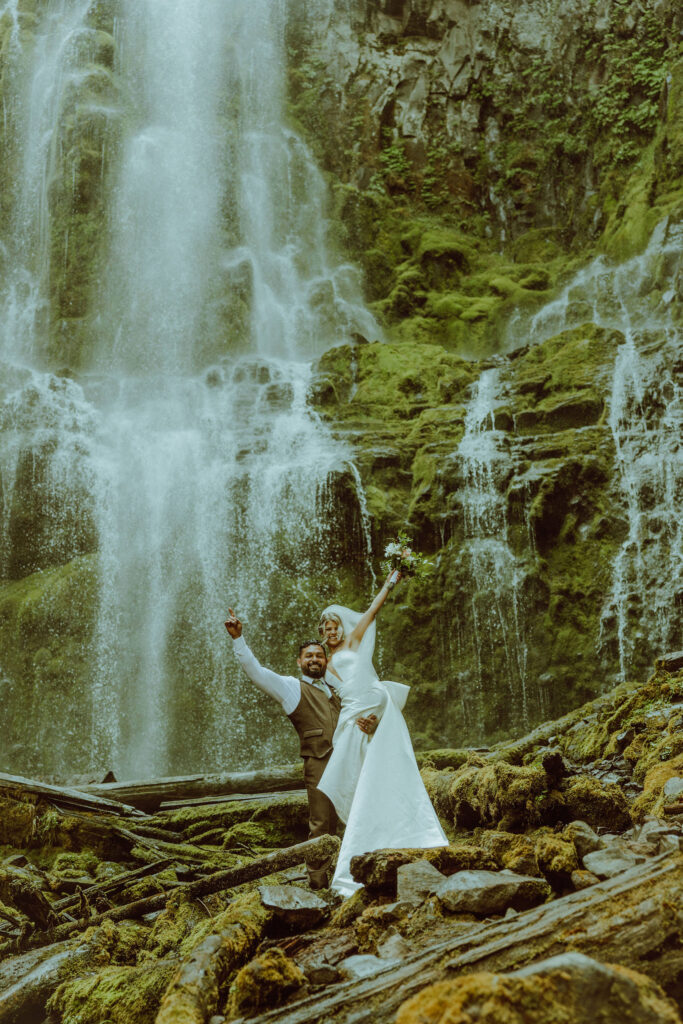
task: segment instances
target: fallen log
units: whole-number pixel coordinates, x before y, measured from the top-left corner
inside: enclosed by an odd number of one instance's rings
[[[297,789],[276,792],[258,793],[232,793],[228,796],[208,796],[179,800],[165,801],[160,804],[159,812],[169,811],[185,807],[216,805],[227,801],[231,802],[261,802],[266,803],[276,801],[281,798],[284,791],[289,795],[296,794],[305,794],[306,790],[302,787]]]
[[[269,915],[265,908],[257,900],[257,906],[245,904],[238,910],[239,900],[232,905],[236,912],[236,919],[216,933],[208,935],[202,942],[178,968],[165,993],[154,1024],[205,1024],[218,1010],[222,990],[233,972],[247,962],[255,952],[261,938]]]
[[[105,794],[101,795],[70,787],[56,786],[27,778],[0,773],[0,790],[17,799],[23,793],[34,793],[48,798],[53,803],[60,807],[77,808],[96,812],[143,817],[141,810],[116,799],[107,798]]]
[[[49,949],[36,951],[3,962],[0,966],[0,1024],[33,1024],[44,1019],[46,1002],[62,981],[74,973],[92,966],[96,944],[92,941],[88,943],[63,942]]]
[[[473,927],[471,931],[434,944],[387,966],[367,980],[358,979],[335,986],[331,993],[311,996],[258,1017],[261,1024],[390,1024],[401,1004],[426,986],[457,975],[481,971],[501,972],[529,964],[570,950],[583,953],[604,962],[621,964],[651,977],[675,998],[681,994],[683,919],[679,909],[683,898],[683,855],[662,855],[604,882],[504,920]],[[246,1017],[232,1023],[246,1024]]]
[[[197,898],[240,886],[245,883],[289,868],[304,862],[312,857],[323,858],[334,855],[341,842],[336,836],[325,835],[287,848],[277,850],[238,867],[222,870],[191,882],[173,886],[173,893],[184,893],[190,898]],[[122,906],[114,907],[90,918],[64,924],[49,931],[36,934],[26,942],[26,949],[32,949],[66,939],[76,931],[101,924],[105,920],[119,921],[139,918],[146,914],[163,910],[169,897],[169,891],[152,895]]]
[[[301,761],[297,763],[267,769],[236,773],[208,774],[100,784],[91,784],[79,788],[79,792],[109,800],[119,800],[143,811],[154,812],[164,803],[190,800],[212,796],[229,796],[234,793],[242,794],[286,791],[303,787],[303,770]]]

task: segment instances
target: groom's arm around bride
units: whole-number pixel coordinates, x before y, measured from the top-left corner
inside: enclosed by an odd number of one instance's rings
[[[309,838],[315,838],[324,834],[336,834],[337,816],[331,801],[316,788],[332,752],[332,741],[340,710],[340,698],[326,683],[324,678],[327,665],[326,651],[318,641],[308,641],[300,645],[297,662],[302,677],[284,676],[262,666],[248,646],[242,634],[242,624],[231,609],[224,625],[232,638],[235,654],[246,674],[258,688],[278,701],[284,712],[288,716],[299,736],[301,756],[304,762],[304,779],[307,791],[309,811]],[[329,861],[307,864],[310,888],[322,888],[328,884]]]

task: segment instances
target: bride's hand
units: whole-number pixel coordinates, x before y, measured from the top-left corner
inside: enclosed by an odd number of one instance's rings
[[[366,717],[361,717],[356,720],[356,723],[361,730],[363,732],[368,735],[372,735],[376,731],[379,721],[375,714],[372,714]]]
[[[400,570],[396,569],[389,574],[385,584],[388,589],[391,589],[401,580],[402,576]]]

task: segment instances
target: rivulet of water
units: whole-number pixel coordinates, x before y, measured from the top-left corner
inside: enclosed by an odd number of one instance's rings
[[[481,739],[485,736],[485,703],[493,704],[494,694],[506,690],[507,723],[526,728],[529,722],[526,667],[527,645],[521,593],[522,570],[507,540],[507,510],[504,485],[512,466],[508,440],[504,432],[495,428],[495,411],[503,403],[499,368],[485,369],[475,384],[465,416],[465,431],[456,454],[463,483],[458,493],[463,518],[464,536],[458,559],[458,571],[465,582],[467,597],[461,610],[466,625],[459,630],[460,644],[472,647],[477,668],[477,680],[460,682],[467,691],[467,714],[470,732]]]

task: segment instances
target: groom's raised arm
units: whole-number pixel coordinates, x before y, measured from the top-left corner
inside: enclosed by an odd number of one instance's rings
[[[300,681],[293,677],[280,675],[262,666],[248,646],[241,633],[241,625],[231,611],[231,617],[225,625],[233,640],[233,648],[237,658],[248,677],[261,690],[278,701],[286,715],[291,714],[299,704],[301,697]],[[240,627],[238,632],[236,625]]]

